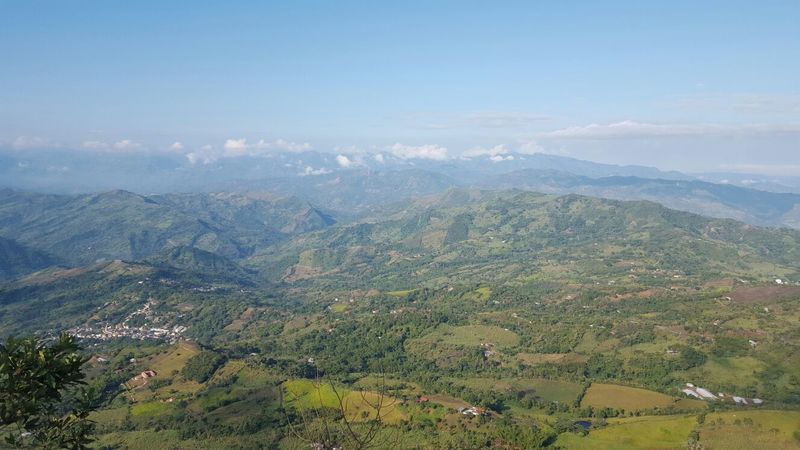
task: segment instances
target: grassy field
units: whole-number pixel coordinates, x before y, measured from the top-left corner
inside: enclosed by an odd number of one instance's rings
[[[756,449],[785,449],[800,448],[800,441],[794,435],[795,431],[800,433],[800,412],[790,411],[751,410],[716,413],[708,414],[700,432],[700,441],[707,449],[726,449],[737,450]]]
[[[99,436],[93,447],[100,448],[120,448],[128,450],[147,450],[160,449],[183,450],[209,450],[247,448],[262,448],[264,442],[269,442],[268,438],[265,438],[264,434],[258,433],[246,435],[221,436],[200,436],[196,439],[182,439],[177,431],[171,430],[154,431],[150,430],[136,431],[111,433]]]
[[[487,287],[480,287],[475,290],[468,292],[462,295],[462,299],[466,300],[475,301],[487,301],[491,296],[492,292],[491,288]]]
[[[585,356],[574,353],[517,353],[517,360],[526,365],[537,365],[550,363],[553,364],[559,364],[582,363],[588,359]]]
[[[147,369],[156,371],[160,375],[164,376],[179,372],[185,365],[187,360],[201,351],[196,344],[184,341],[182,341],[174,347],[170,349],[164,354],[157,355],[145,362]]]
[[[332,311],[336,313],[342,313],[348,310],[348,304],[340,302],[336,302],[338,303],[335,303],[330,306],[331,310]]]
[[[286,394],[286,401],[299,409],[324,407],[335,408],[339,408],[339,401],[337,396],[332,387],[326,383],[316,383],[311,380],[300,379],[296,380],[290,380],[283,383],[283,388]],[[338,393],[342,396],[347,395],[343,389]]]
[[[400,400],[385,395],[382,399],[376,392],[351,392],[346,395],[343,402],[347,416],[351,421],[361,421],[375,418],[378,412],[377,408],[380,404],[380,419],[387,424],[397,424],[407,420],[408,415],[400,409]]]
[[[740,386],[745,386],[757,384],[758,380],[755,373],[765,368],[765,363],[753,357],[746,356],[742,357],[712,357],[703,365],[688,372],[689,375],[697,378],[694,379],[712,381],[719,384],[724,384]]]
[[[128,416],[129,410],[127,406],[110,409],[103,409],[91,413],[89,418],[97,423],[101,425],[120,426],[123,424]]]
[[[594,383],[590,386],[582,400],[581,406],[591,406],[597,408],[606,408],[604,407],[623,409],[630,411],[655,408],[665,408],[671,406],[675,402],[673,398],[667,395],[656,392],[643,389],[611,384]]]
[[[593,332],[588,332],[583,335],[580,343],[572,351],[582,354],[590,354],[596,352],[603,352],[612,350],[619,345],[619,340],[615,338],[599,338]]]
[[[408,296],[414,290],[399,290],[395,291],[392,291],[386,292],[386,295],[397,298],[403,298]]]
[[[181,370],[189,359],[200,351],[199,347],[193,343],[183,341],[143,360],[139,363],[141,370],[154,370],[157,374],[154,380],[167,379],[171,382],[155,391],[148,386],[153,379],[131,379],[126,384],[129,390],[127,395],[137,402],[146,402],[158,398],[165,398],[191,394],[197,392],[202,386],[197,382],[184,380],[179,374]]]
[[[158,401],[139,403],[131,406],[131,416],[135,417],[139,416],[150,417],[157,416],[169,413],[173,408],[173,404],[163,403]]]
[[[429,396],[430,402],[439,404],[447,408],[456,409],[463,407],[470,407],[469,403],[457,398],[444,394],[434,394]]]
[[[709,404],[705,401],[687,398],[681,399],[672,404],[674,408],[680,410],[697,410],[706,409]]]
[[[340,408],[339,398],[341,397],[341,405],[349,418],[356,421],[366,420],[370,418],[374,418],[377,411],[374,406],[378,405],[380,399],[377,393],[366,391],[350,391],[343,388],[334,389],[330,384],[324,383],[319,384],[309,380],[289,380],[283,384],[287,403],[299,409],[316,408]],[[385,396],[382,400],[381,418],[386,423],[392,424],[401,422],[409,417],[399,407],[400,401],[393,397]]]
[[[224,329],[224,331],[237,332],[242,331],[249,322],[253,320],[256,315],[256,310],[251,307],[247,307],[243,313],[236,319],[235,319],[228,325]]]
[[[589,449],[622,450],[637,449],[674,448],[684,448],[689,435],[696,423],[696,416],[690,415],[688,416],[652,416],[609,420],[608,426],[599,429],[591,430],[587,436],[583,436],[573,433],[565,433],[559,436],[556,444],[566,449],[574,449],[578,450]]]
[[[354,385],[359,389],[375,391],[383,389],[396,396],[402,396],[413,397],[422,395],[423,391],[419,385],[415,383],[403,380],[391,378],[383,378],[379,376],[369,375],[358,380]]]
[[[464,386],[477,391],[518,392],[532,390],[535,395],[547,401],[566,403],[573,402],[581,391],[581,386],[576,383],[566,381],[535,378],[504,378],[500,379],[473,377],[471,378],[448,378],[447,380],[455,384]]]
[[[543,379],[533,378],[528,379],[520,379],[514,385],[519,389],[533,389],[536,395],[547,401],[563,403],[573,402],[577,397],[581,390],[581,386],[579,384],[567,381]]]
[[[221,368],[217,369],[210,379],[209,382],[213,383],[237,374],[246,366],[245,362],[240,360],[234,360],[226,362]]]
[[[435,331],[421,338],[420,341],[425,342],[439,342],[456,345],[467,346],[478,346],[486,343],[490,343],[500,346],[513,346],[518,344],[519,340],[519,336],[515,333],[506,329],[494,326],[480,325],[470,325],[453,327],[444,325],[438,327]]]

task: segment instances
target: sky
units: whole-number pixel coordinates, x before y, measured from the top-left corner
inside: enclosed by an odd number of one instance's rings
[[[363,152],[402,149],[420,157],[448,158],[501,151],[544,152],[609,163],[653,165],[668,170],[749,172],[800,176],[800,1],[462,1],[347,2],[67,1],[1,0],[0,5],[0,148],[21,151],[62,148],[86,151],[245,153],[254,147],[271,151],[306,149],[335,152]]]

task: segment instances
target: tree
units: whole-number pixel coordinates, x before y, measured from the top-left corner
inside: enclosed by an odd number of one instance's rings
[[[182,371],[184,378],[202,383],[209,379],[217,369],[223,363],[223,358],[214,352],[205,350],[191,357],[187,362]]]
[[[92,441],[93,424],[87,417],[94,408],[95,392],[87,388],[81,367],[88,360],[82,356],[74,337],[63,334],[49,345],[35,337],[21,338],[9,337],[4,344],[0,344],[0,431],[7,445],[17,448],[25,447],[83,449]]]
[[[384,425],[384,418],[393,411],[397,400],[387,394],[385,376],[381,375],[376,391],[370,392],[362,389],[349,395],[338,388],[332,380],[324,382],[317,376],[311,391],[307,393],[306,404],[302,405],[303,401],[295,395],[281,396],[282,408],[287,414],[287,426],[292,436],[305,446],[318,450],[350,449],[363,450],[378,448],[390,448],[396,444],[396,430],[389,430]],[[350,408],[356,403],[364,409],[359,413],[354,413]]]

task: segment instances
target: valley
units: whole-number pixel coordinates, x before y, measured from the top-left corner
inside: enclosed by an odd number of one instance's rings
[[[0,337],[0,450],[800,450],[800,53],[800,1],[728,2],[603,0],[578,2],[484,1],[272,1],[260,2],[7,0],[0,2]]]
[[[189,242],[211,242],[204,249],[184,244],[184,229],[160,227],[167,248],[152,256],[69,267],[62,265],[17,278],[0,286],[0,323],[5,331],[51,336],[60,329],[78,335],[90,356],[90,380],[104,392],[103,406],[93,415],[98,425],[98,445],[146,448],[156,438],[174,448],[297,446],[340,409],[352,426],[365,432],[380,417],[378,437],[398,448],[478,448],[483,446],[605,448],[610,432],[620,448],[681,446],[692,440],[708,446],[725,445],[727,432],[763,434],[772,449],[791,444],[798,423],[758,428],[765,414],[794,414],[800,401],[797,325],[800,320],[800,233],[787,229],[768,229],[671,210],[653,203],[474,189],[456,190],[399,203],[339,224],[329,220],[301,229],[274,226],[275,239],[248,238],[259,222],[223,221],[253,199],[215,194],[194,199],[222,201],[205,220],[228,224],[213,231],[217,241],[191,237]],[[125,193],[112,204],[136,218],[153,204]],[[94,249],[98,254],[131,255],[111,239]],[[226,252],[218,239],[251,243],[249,252]],[[47,210],[45,224],[72,215],[64,210]],[[61,226],[62,242],[79,242],[68,234],[72,227]],[[141,235],[153,234],[147,221],[135,223]],[[295,210],[277,210],[294,216],[282,223],[298,224]],[[304,224],[312,209],[299,210]]]

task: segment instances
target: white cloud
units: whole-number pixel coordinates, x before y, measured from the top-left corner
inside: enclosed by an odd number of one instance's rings
[[[433,144],[428,144],[417,146],[412,146],[396,143],[388,149],[393,155],[403,159],[420,159],[443,160],[448,159],[448,152],[447,148]]]
[[[82,147],[86,149],[95,150],[99,150],[108,149],[109,145],[105,142],[99,141],[85,141],[82,143]]]
[[[706,136],[743,135],[780,133],[800,133],[800,123],[776,124],[744,124],[732,125],[710,124],[659,124],[638,122],[627,120],[621,122],[570,127],[538,134],[538,138],[571,139],[629,139],[659,137]]]
[[[538,153],[544,153],[544,148],[534,141],[525,141],[520,144],[517,150],[517,153],[526,154],[530,155]]]
[[[279,139],[273,142],[258,141],[260,146],[266,146],[263,148],[281,150],[291,152],[301,152],[311,150],[312,146],[308,143],[299,143],[283,140],[285,139]]]
[[[47,146],[55,146],[49,139],[40,137],[30,136],[19,136],[10,144],[14,149],[21,150],[28,149],[39,148]]]
[[[347,154],[351,154],[364,152],[361,149],[353,145],[347,145],[343,146],[339,145],[334,147],[333,150],[338,153]]]
[[[381,164],[385,162],[385,160],[383,154],[379,153],[378,153],[373,156],[374,160]]]
[[[92,140],[82,141],[81,147],[88,150],[114,150],[127,151],[139,149],[143,147],[140,143],[128,139],[124,139],[113,143],[109,143],[104,141]]]
[[[197,150],[189,152],[185,156],[191,165],[194,165],[198,163],[201,163],[205,165],[215,162],[217,158],[214,150],[213,146],[207,144],[201,147]]]
[[[493,162],[497,162],[514,160],[514,156],[512,155],[503,156],[501,155],[494,155],[489,157],[489,159]]]
[[[175,142],[169,146],[169,149],[175,151],[182,151],[184,148],[184,144],[179,141],[177,141]]]
[[[315,169],[310,166],[306,166],[304,170],[304,171],[299,174],[301,176],[309,176],[322,175],[331,173],[331,170],[324,168]]]
[[[539,137],[553,138],[601,139],[608,138],[614,139],[619,138],[633,138],[663,136],[671,136],[693,134],[697,134],[698,130],[696,126],[688,125],[668,125],[636,122],[627,120],[625,121],[602,125],[594,123],[584,126],[576,126],[548,132],[541,133]]]
[[[141,144],[128,139],[125,139],[118,141],[113,144],[113,148],[117,150],[121,150],[125,151],[129,150],[133,150],[141,148]]]
[[[273,151],[294,152],[300,152],[309,150],[313,147],[308,143],[298,143],[280,139],[273,141],[260,140],[250,145],[244,137],[238,139],[227,139],[224,144],[224,156],[232,157],[248,155],[251,156],[263,155]]]
[[[247,154],[248,145],[246,139],[242,138],[243,139],[227,139],[223,145],[224,151],[226,156],[242,156]]]
[[[480,156],[490,156],[490,157],[509,153],[510,151],[505,144],[500,144],[490,148],[475,147],[464,152],[463,156],[468,158]]]
[[[336,156],[336,161],[341,167],[346,168],[352,167],[355,163],[351,159],[344,155],[340,154]]]
[[[202,156],[195,152],[190,152],[185,155],[185,156],[191,165],[194,165],[199,162],[202,161]],[[207,161],[206,164],[208,163]]]
[[[188,152],[185,156],[191,165],[194,165],[198,163],[201,163],[205,165],[210,164],[216,161],[216,158],[210,155],[199,152]]]
[[[515,149],[511,149],[507,144],[500,144],[489,148],[479,147],[475,147],[468,150],[461,155],[466,159],[482,156],[488,156],[490,160],[495,162],[513,160],[514,158],[510,153],[527,154],[532,154],[544,152],[543,148],[533,141],[524,141]]]

